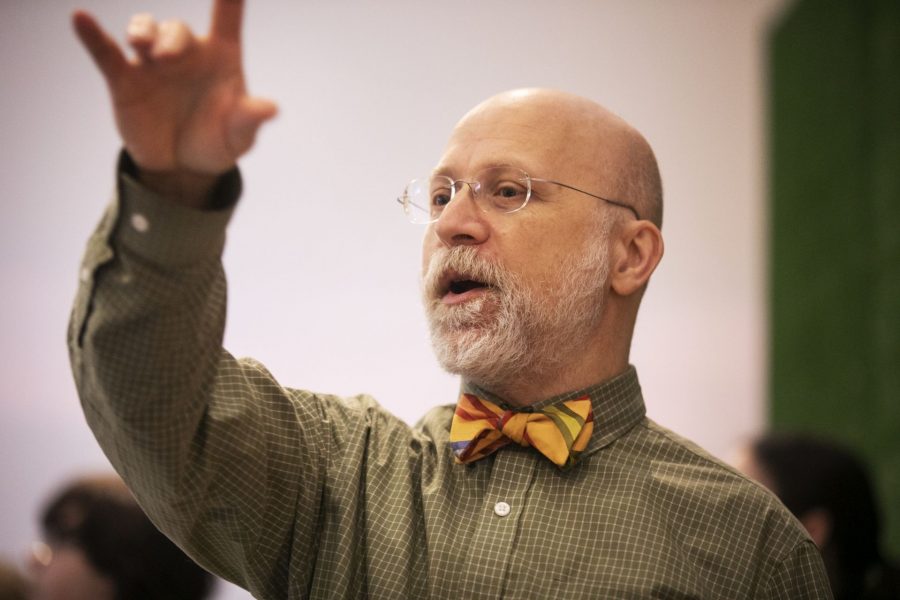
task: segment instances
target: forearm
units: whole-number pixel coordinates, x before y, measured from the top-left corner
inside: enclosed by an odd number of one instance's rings
[[[162,450],[153,446],[179,438],[189,439],[201,419],[219,359],[225,307],[225,285],[219,259],[224,241],[224,227],[230,212],[202,213],[170,205],[134,183],[125,170],[120,173],[119,194],[90,241],[81,270],[81,280],[70,325],[69,340],[74,376],[90,422],[114,463],[122,449],[106,441],[106,435],[134,434],[137,447],[158,455]],[[159,462],[158,470],[174,468],[167,456]]]
[[[315,469],[316,434],[306,430],[301,451],[300,423],[293,397],[279,387],[261,367],[236,361],[221,349],[225,310],[225,282],[220,260],[229,209],[202,213],[171,204],[124,177],[120,179],[120,194],[90,241],[81,273],[81,282],[70,325],[69,342],[73,370],[86,417],[104,451],[157,524],[216,572],[249,586],[247,556],[259,535],[275,543],[293,526],[294,515],[289,506],[276,514],[266,504],[266,494],[296,494],[290,487],[302,479],[312,494],[317,488],[315,477],[303,478],[302,467],[294,466],[295,480],[282,480],[272,474],[292,472],[271,456],[295,460]],[[259,570],[284,568],[257,555],[253,557]],[[235,174],[221,184],[236,194],[240,184]],[[269,573],[259,575],[259,579],[272,579]]]

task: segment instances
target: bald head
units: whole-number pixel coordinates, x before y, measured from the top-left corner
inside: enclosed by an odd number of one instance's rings
[[[488,99],[469,111],[456,126],[450,144],[464,144],[503,132],[512,139],[527,140],[532,147],[527,150],[542,152],[542,164],[551,166],[552,173],[534,172],[534,176],[557,178],[595,194],[633,206],[642,217],[662,226],[662,187],[655,157],[650,146],[641,134],[621,118],[595,102],[576,95],[556,90],[531,88],[505,92]],[[573,181],[562,180],[563,172],[578,178]]]

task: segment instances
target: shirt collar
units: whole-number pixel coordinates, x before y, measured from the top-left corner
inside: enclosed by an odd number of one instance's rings
[[[594,430],[589,443],[583,454],[590,454],[608,445],[626,433],[644,419],[646,411],[635,367],[630,365],[625,371],[612,378],[588,387],[563,393],[522,408],[512,407],[501,398],[471,382],[463,381],[461,386],[464,393],[470,393],[487,399],[505,408],[523,412],[538,410],[562,401],[589,396],[591,400],[594,417]]]

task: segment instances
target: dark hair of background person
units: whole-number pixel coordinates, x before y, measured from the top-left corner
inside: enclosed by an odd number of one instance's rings
[[[830,530],[821,550],[829,573],[836,600],[900,600],[900,572],[885,559],[880,548],[881,515],[867,467],[852,451],[834,442],[810,435],[780,433],[763,436],[751,445],[754,457],[762,469],[771,479],[773,491],[799,520],[814,510],[821,510],[828,514]]]
[[[0,559],[0,600],[27,600],[29,597],[29,591],[27,581],[25,577],[15,566],[4,560]]]
[[[115,583],[115,600],[202,600],[210,595],[214,586],[214,577],[197,565],[172,542],[156,529],[143,512],[121,479],[112,475],[83,478],[66,487],[50,500],[43,512],[41,522],[48,543],[69,543],[82,550],[95,569]]]

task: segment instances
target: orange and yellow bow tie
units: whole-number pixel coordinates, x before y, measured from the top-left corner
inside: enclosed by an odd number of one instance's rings
[[[464,464],[475,461],[512,442],[535,448],[559,467],[570,467],[587,445],[593,430],[593,415],[590,397],[584,397],[559,403],[540,410],[530,412],[506,410],[489,401],[471,394],[463,393],[457,405],[450,428],[450,444],[457,461]]]

